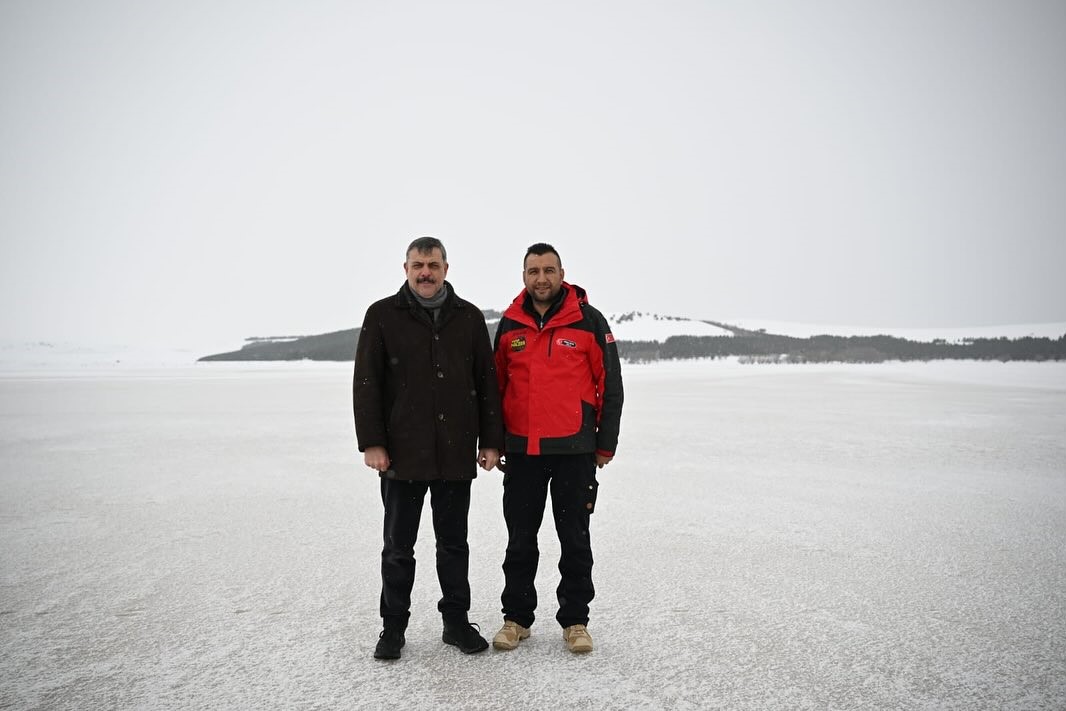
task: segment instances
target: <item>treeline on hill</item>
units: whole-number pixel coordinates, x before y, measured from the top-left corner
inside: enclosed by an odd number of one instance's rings
[[[291,360],[354,361],[359,329],[348,329],[324,334],[283,339],[254,337],[246,339],[246,343],[240,350],[201,357],[198,361],[287,361]]]
[[[1026,337],[1017,339],[997,338],[978,338],[959,343],[950,343],[943,340],[920,342],[889,336],[836,336],[824,335],[802,338],[760,333],[729,336],[672,336],[662,343],[651,341],[619,341],[620,355],[628,361],[635,362],[674,359],[738,356],[751,362],[845,362],[872,363],[894,360],[972,359],[977,360],[1027,360],[1038,361],[1066,359],[1066,334],[1057,339]]]
[[[618,341],[621,357],[630,362],[734,356],[738,356],[748,362],[853,362],[872,363],[894,360],[971,359],[980,360],[1066,360],[1066,334],[1057,339],[1027,337],[1016,339],[972,339],[959,344],[944,341],[918,342],[890,336],[818,336],[803,338],[742,331],[733,336],[673,336],[661,343],[653,341]],[[350,361],[354,359],[359,329],[348,329],[325,334],[282,339],[250,338],[240,350],[202,357],[200,361],[280,361],[293,360]],[[499,318],[499,312],[492,312],[491,318]]]
[[[248,337],[244,346],[240,350],[201,357],[198,361],[283,361],[294,360],[353,361],[358,340],[359,327],[323,334],[308,336],[270,337]],[[482,309],[486,319],[498,321],[503,314],[499,311],[488,309]],[[493,325],[490,329],[490,336],[494,329]]]

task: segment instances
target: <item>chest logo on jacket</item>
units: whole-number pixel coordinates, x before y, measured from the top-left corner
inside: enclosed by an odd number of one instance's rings
[[[521,351],[525,349],[527,344],[524,336],[518,336],[520,337],[513,338],[510,343],[510,347],[513,352],[517,352]]]
[[[563,338],[560,338],[555,341],[556,345],[569,348],[577,348],[577,343],[571,340]]]

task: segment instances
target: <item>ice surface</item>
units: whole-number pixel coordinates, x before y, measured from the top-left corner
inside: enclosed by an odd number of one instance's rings
[[[625,366],[626,406],[618,458],[600,473],[600,498],[592,525],[597,590],[590,626],[597,650],[581,658],[567,653],[554,620],[557,548],[549,522],[542,533],[539,619],[518,651],[467,656],[441,643],[431,528],[424,518],[412,619],[402,660],[379,663],[370,657],[377,637],[381,508],[377,480],[356,454],[350,410],[350,364],[213,364],[183,369],[118,370],[62,376],[42,372],[0,375],[0,709],[500,708],[689,709],[1066,709],[1066,363],[745,365],[723,360]],[[490,472],[475,481],[471,515],[473,618],[489,636],[497,629],[505,538],[499,475]]]

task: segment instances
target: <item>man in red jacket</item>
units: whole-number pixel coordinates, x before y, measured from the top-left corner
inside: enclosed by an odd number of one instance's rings
[[[569,651],[579,653],[592,651],[592,640],[587,629],[590,602],[594,596],[589,525],[597,494],[596,470],[612,461],[617,444],[623,399],[623,391],[617,347],[604,315],[588,304],[584,289],[565,281],[559,253],[549,244],[537,243],[528,248],[523,264],[524,289],[503,314],[495,338],[496,369],[503,403],[505,439],[504,512],[509,537],[504,565],[505,587],[502,596],[504,624],[492,641],[497,650],[511,650],[529,636],[537,601],[535,579],[539,558],[537,538],[549,490],[561,551],[557,618]]]

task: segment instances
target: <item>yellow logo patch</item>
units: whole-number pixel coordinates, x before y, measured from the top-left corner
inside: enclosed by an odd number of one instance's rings
[[[510,343],[511,350],[516,352],[524,350],[527,344],[524,336],[518,336],[520,337],[513,338]]]

